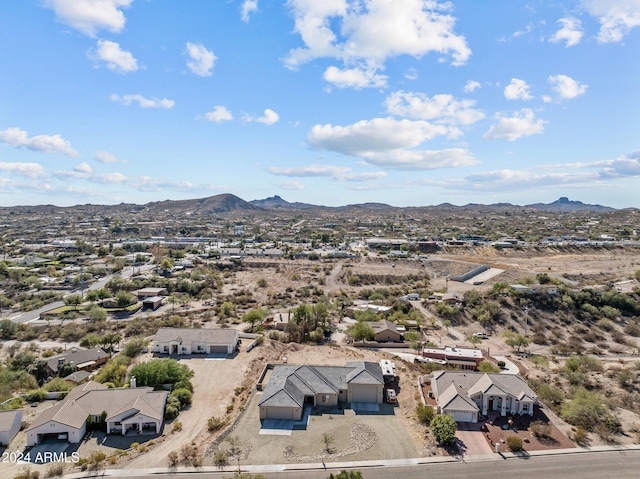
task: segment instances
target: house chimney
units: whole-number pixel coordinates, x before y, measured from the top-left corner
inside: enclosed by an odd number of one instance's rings
[[[136,380],[135,376],[132,376],[130,380],[130,388],[136,388]]]

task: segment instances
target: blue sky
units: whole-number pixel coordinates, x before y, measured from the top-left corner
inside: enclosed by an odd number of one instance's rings
[[[20,0],[4,4],[0,26],[0,205],[112,203],[197,198],[228,192],[250,201],[278,194],[287,200],[334,206],[375,201],[397,206],[508,202],[519,204],[554,201],[559,196],[617,207],[640,206],[640,0],[494,0],[490,1],[382,0]]]

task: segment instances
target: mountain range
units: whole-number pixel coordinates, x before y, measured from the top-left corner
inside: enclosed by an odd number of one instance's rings
[[[142,205],[123,203],[116,205],[78,205],[70,207],[59,207],[51,205],[1,207],[0,212],[7,213],[60,214],[71,211],[89,213],[104,213],[104,214],[145,212],[159,214],[178,214],[201,215],[232,213],[256,213],[274,211],[326,211],[341,212],[358,211],[365,212],[400,211],[408,209],[461,210],[519,210],[524,209],[554,212],[585,212],[604,213],[617,210],[607,206],[588,204],[563,197],[549,204],[538,203],[521,206],[508,203],[482,204],[469,204],[460,206],[444,203],[435,206],[397,207],[382,203],[366,203],[332,207],[296,202],[289,202],[277,195],[263,199],[246,201],[232,194],[227,193],[204,198],[184,200],[167,200],[149,203]]]

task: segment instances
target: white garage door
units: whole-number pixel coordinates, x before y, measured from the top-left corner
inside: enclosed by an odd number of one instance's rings
[[[472,412],[461,411],[449,412],[449,411],[446,413],[452,415],[456,422],[473,422],[474,413]]]
[[[293,414],[294,412],[293,408],[277,407],[268,407],[266,417],[270,419],[278,419],[293,420]]]
[[[375,386],[360,386],[352,388],[351,402],[377,403],[378,401],[378,393],[377,395],[378,388]]]

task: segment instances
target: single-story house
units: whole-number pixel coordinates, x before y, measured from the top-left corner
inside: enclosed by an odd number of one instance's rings
[[[156,353],[162,353],[174,355],[205,354],[214,354],[218,353],[231,354],[236,350],[239,342],[239,338],[238,331],[234,329],[201,329],[179,328],[160,328],[154,337],[153,342],[152,351]]]
[[[355,318],[357,312],[362,312],[371,311],[377,314],[387,315],[392,312],[393,308],[389,306],[379,305],[371,303],[364,303],[351,306],[347,308],[347,314],[351,317]]]
[[[490,411],[498,411],[502,417],[510,414],[533,415],[533,407],[538,403],[536,395],[521,376],[508,374],[469,372],[436,371],[431,374],[431,389],[437,404],[437,413],[450,415],[458,422],[478,422],[479,415],[487,416]]]
[[[483,361],[483,355],[481,350],[476,348],[465,348],[454,346],[451,347],[439,348],[426,347],[422,349],[422,357],[438,360],[444,360],[448,364],[458,368],[472,371],[477,369],[479,364]]]
[[[517,284],[513,284],[508,286],[515,291],[522,294],[537,295],[545,295],[554,296],[558,295],[558,286],[554,284],[537,284],[527,285]]]
[[[397,325],[391,321],[385,320],[380,321],[374,321],[369,323],[370,326],[375,332],[374,340],[378,342],[403,342],[403,333],[399,330]]]
[[[135,294],[139,300],[144,300],[142,299],[160,296],[165,296],[168,294],[166,288],[159,287],[155,288],[151,287],[146,287],[148,288],[143,288],[139,290],[135,291],[134,295]]]
[[[265,319],[262,325],[267,328],[272,328],[280,331],[284,331],[287,326],[292,318],[292,314],[291,310],[286,312],[276,312],[271,318],[270,316]]]
[[[163,424],[164,412],[168,391],[154,391],[151,387],[108,388],[102,384],[90,381],[72,389],[60,403],[41,412],[37,418],[26,430],[27,446],[33,446],[48,438],[65,439],[72,444],[80,442],[86,431],[88,420],[99,421],[103,416],[106,423],[107,434],[124,434],[133,430],[137,434],[149,433],[159,434]]]
[[[23,414],[23,410],[19,409],[14,410],[8,410],[0,411],[0,445],[8,446],[15,437],[21,426]]]
[[[258,404],[260,409],[260,419],[278,419],[301,420],[305,405],[316,406],[336,406],[339,402],[344,403],[360,402],[369,403],[383,403],[384,380],[379,363],[359,361],[347,363],[345,367],[339,366],[279,365],[275,366]]]
[[[152,296],[146,297],[142,300],[143,309],[151,309],[154,311],[161,307],[163,305],[165,298],[164,296]]]
[[[57,376],[59,366],[63,363],[70,363],[76,370],[91,371],[96,369],[107,362],[110,356],[101,348],[97,347],[90,349],[75,348],[75,347],[64,353],[47,359],[48,372],[52,376]]]

